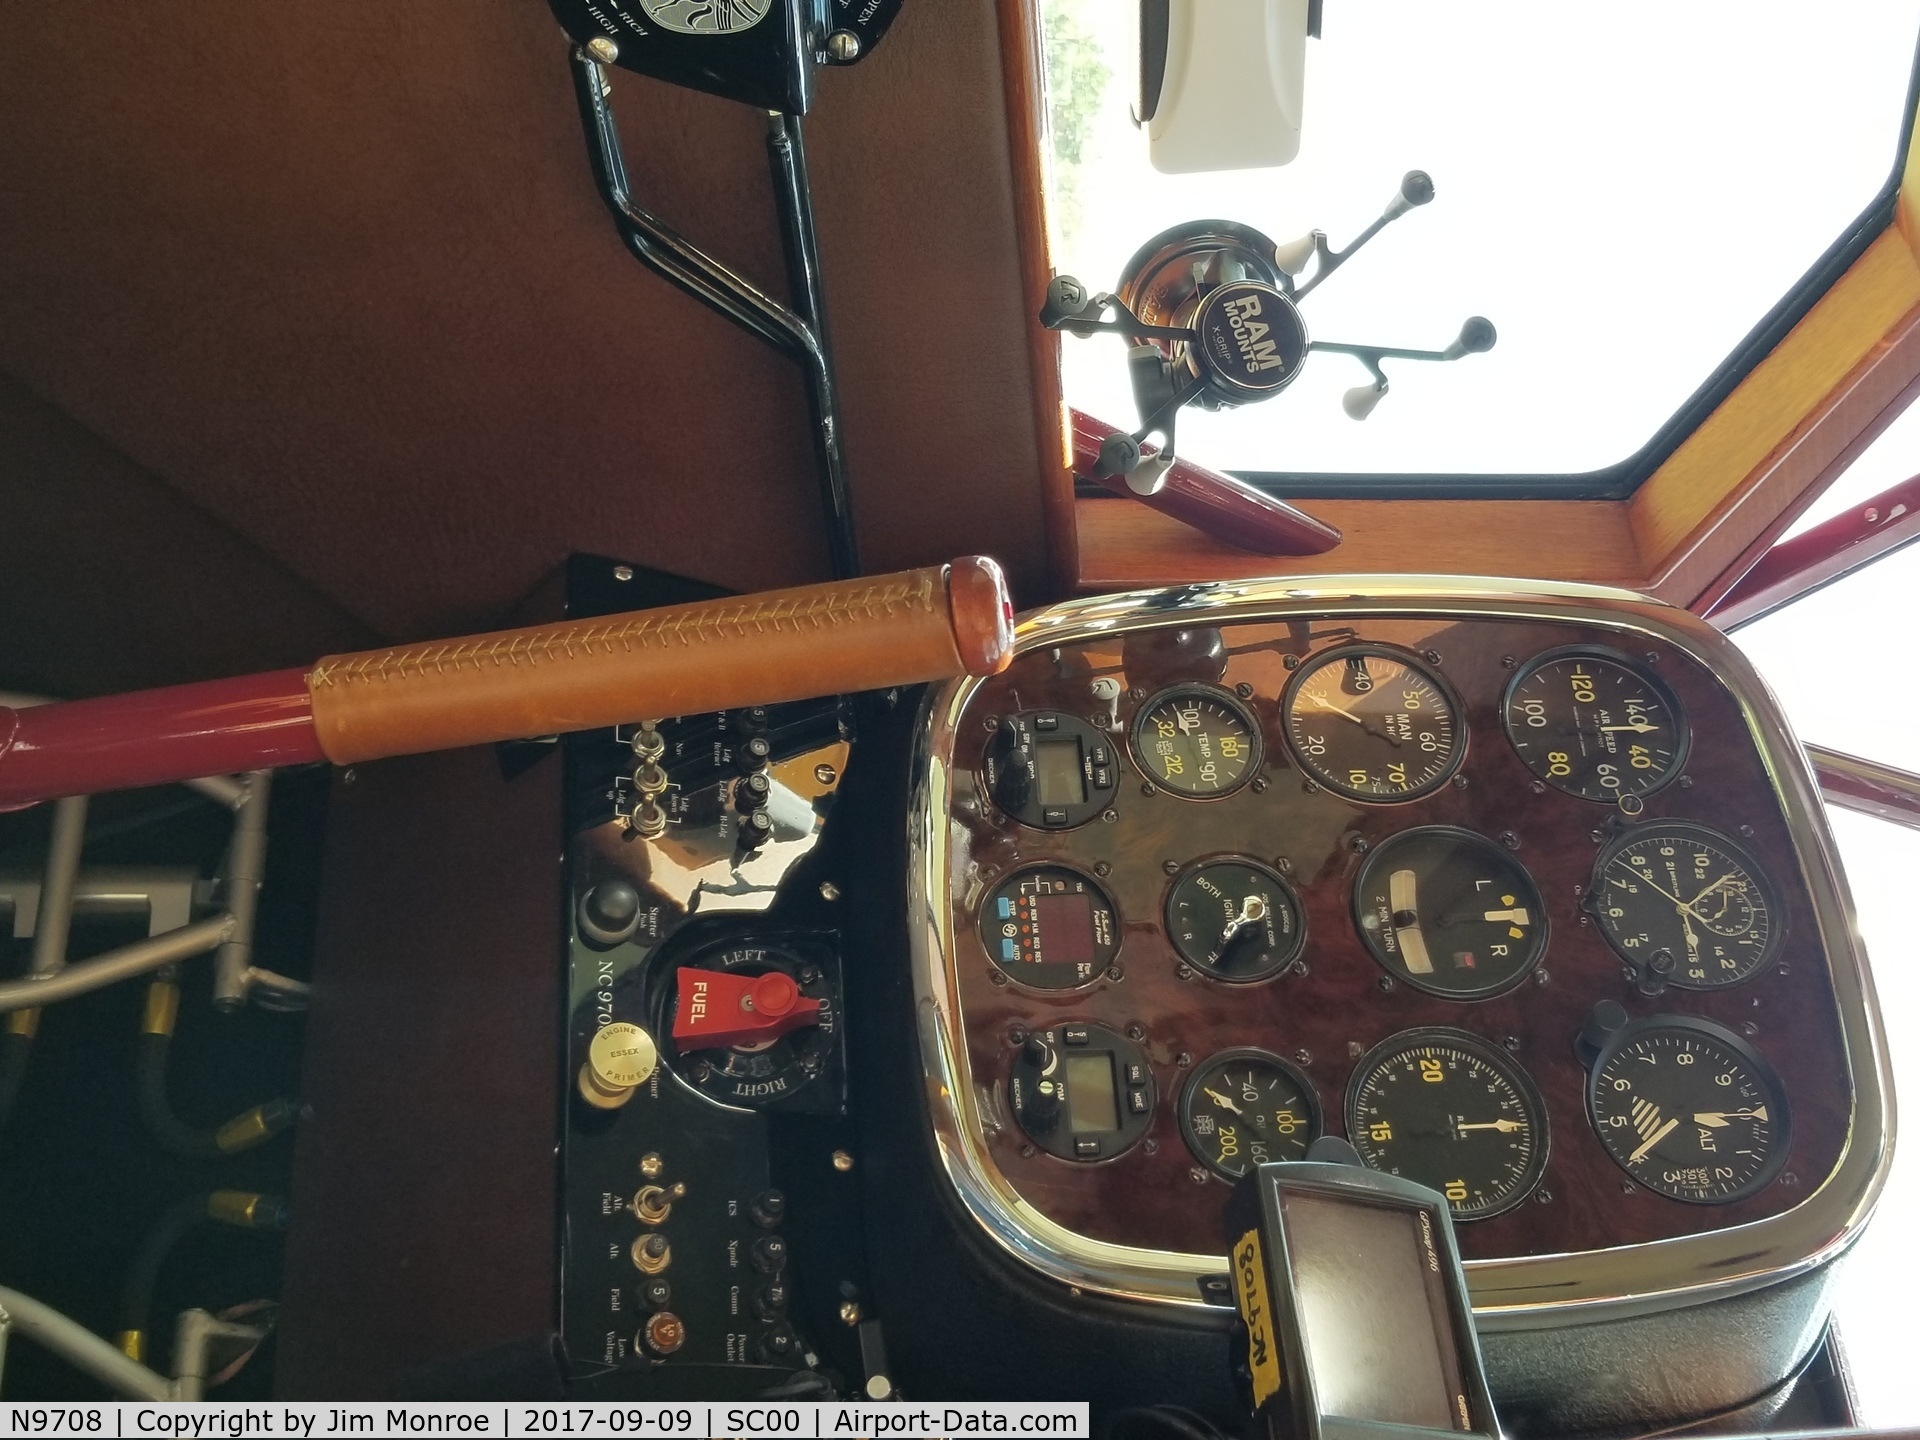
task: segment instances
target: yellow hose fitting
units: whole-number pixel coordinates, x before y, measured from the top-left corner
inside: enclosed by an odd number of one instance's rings
[[[145,1357],[145,1339],[144,1332],[137,1329],[121,1331],[117,1338],[117,1345],[121,1352],[136,1362],[143,1362]]]
[[[174,1033],[179,1007],[179,990],[176,983],[161,980],[150,983],[147,991],[141,1033],[170,1037]]]
[[[261,1204],[264,1198],[261,1194],[231,1190],[216,1190],[209,1195],[206,1210],[209,1220],[239,1228],[254,1228],[259,1222]]]
[[[4,1028],[6,1033],[18,1035],[31,1039],[37,1034],[41,1012],[40,1007],[30,1007],[12,1011],[6,1015]]]

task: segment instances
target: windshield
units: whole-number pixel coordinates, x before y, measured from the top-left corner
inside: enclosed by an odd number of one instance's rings
[[[1287,393],[1259,407],[1181,416],[1181,454],[1218,470],[1348,475],[1576,476],[1632,459],[1889,186],[1904,129],[1920,5],[1886,0],[1825,8],[1714,0],[1651,12],[1517,2],[1451,8],[1402,0],[1326,5],[1322,38],[1309,42],[1300,156],[1284,169],[1172,176],[1155,173],[1129,114],[1136,92],[1137,6],[1105,0],[1045,0],[1052,153],[1053,264],[1098,291],[1116,287],[1128,256],[1158,229],[1199,217],[1241,220],[1283,243],[1320,227],[1339,249],[1377,215],[1409,168],[1431,173],[1438,198],[1389,228],[1302,306],[1315,339],[1429,348],[1446,346],[1469,314],[1487,315],[1500,330],[1497,349],[1453,365],[1389,364],[1392,392],[1364,423],[1346,418],[1340,396],[1368,377],[1349,356],[1318,354]],[[1068,403],[1115,424],[1137,424],[1119,338],[1062,341]]]

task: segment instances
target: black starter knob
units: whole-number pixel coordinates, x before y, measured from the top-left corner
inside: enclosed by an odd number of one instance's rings
[[[580,901],[577,917],[580,933],[592,944],[608,948],[622,943],[634,934],[638,926],[641,910],[641,898],[636,888],[624,879],[609,879],[600,882],[589,889]]]
[[[786,1209],[786,1198],[782,1192],[776,1189],[769,1189],[760,1193],[750,1202],[749,1213],[754,1223],[762,1228],[771,1229],[778,1225],[784,1217]]]
[[[750,1260],[753,1268],[761,1273],[771,1275],[778,1273],[783,1267],[788,1254],[785,1240],[775,1234],[756,1239],[750,1249]]]

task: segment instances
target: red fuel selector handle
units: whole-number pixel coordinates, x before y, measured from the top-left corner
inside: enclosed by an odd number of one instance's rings
[[[773,970],[755,977],[688,966],[677,971],[677,995],[672,1035],[679,1049],[720,1048],[769,1043],[803,1026],[819,1024],[822,1002],[802,995],[796,982],[783,971]]]

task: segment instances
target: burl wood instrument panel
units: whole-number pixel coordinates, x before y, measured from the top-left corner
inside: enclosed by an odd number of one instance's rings
[[[1721,990],[1640,995],[1582,903],[1601,847],[1626,823],[1617,808],[1539,785],[1502,730],[1502,697],[1517,669],[1547,650],[1580,644],[1623,650],[1621,633],[1543,617],[1361,616],[1220,624],[1225,664],[1207,659],[1208,630],[1188,615],[1167,626],[1031,649],[971,693],[952,728],[946,867],[951,982],[980,1144],[1018,1198],[1054,1223],[1093,1241],[1164,1252],[1221,1254],[1229,1182],[1201,1168],[1179,1132],[1177,1100],[1192,1069],[1223,1049],[1256,1046],[1292,1060],[1316,1088],[1328,1133],[1344,1134],[1347,1087],[1358,1058],[1394,1033],[1422,1026],[1453,1026],[1504,1048],[1532,1079],[1544,1101],[1550,1150],[1538,1188],[1514,1209],[1457,1227],[1463,1258],[1522,1257],[1601,1249],[1719,1230],[1792,1210],[1834,1170],[1846,1144],[1855,1092],[1828,963],[1789,820],[1737,694],[1702,661],[1675,644],[1640,638],[1626,653],[1678,695],[1692,735],[1682,773],[1646,799],[1636,822],[1686,819],[1739,838],[1775,884],[1784,939],[1775,957],[1750,979]],[[1707,1017],[1743,1035],[1776,1068],[1792,1107],[1791,1147],[1781,1172],[1755,1195],[1723,1206],[1679,1202],[1633,1184],[1602,1148],[1586,1113],[1587,1074],[1574,1043],[1595,1003],[1615,999],[1636,1019],[1658,1013]],[[1413,826],[1451,825],[1508,842],[1543,896],[1550,939],[1537,970],[1515,989],[1491,999],[1460,1002],[1381,982],[1385,973],[1356,934],[1352,890],[1366,850]],[[1460,697],[1466,749],[1458,781],[1411,803],[1359,803],[1309,782],[1282,732],[1281,699],[1294,668],[1327,650],[1361,641],[1389,645],[1425,661]],[[1158,1091],[1145,1136],[1116,1157],[1091,1163],[1062,1159],[1030,1144],[1008,1109],[1005,1082],[1027,1032],[1081,1021],[1140,1036]],[[1165,931],[1171,873],[1209,856],[1250,856],[1289,874],[1305,920],[1304,968],[1257,984],[1228,984],[1182,967]],[[1054,993],[1007,982],[980,938],[979,908],[996,882],[1022,866],[1053,862],[1099,877],[1122,922],[1115,966],[1081,990]],[[1024,828],[990,799],[980,771],[999,716],[1040,709],[1099,719],[1122,771],[1107,814],[1070,831]],[[1257,720],[1263,752],[1256,780],[1221,800],[1188,800],[1149,785],[1128,737],[1139,705],[1165,687],[1192,682],[1237,692]]]

